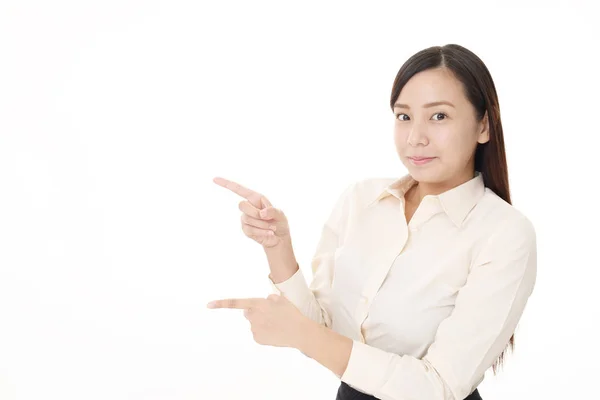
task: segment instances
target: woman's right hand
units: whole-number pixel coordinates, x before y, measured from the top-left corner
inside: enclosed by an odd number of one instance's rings
[[[232,191],[245,199],[239,203],[239,208],[242,212],[241,219],[242,230],[246,236],[261,244],[265,249],[269,249],[290,241],[290,231],[287,219],[282,211],[272,206],[268,199],[260,194],[236,183],[220,177],[215,177],[213,182]]]

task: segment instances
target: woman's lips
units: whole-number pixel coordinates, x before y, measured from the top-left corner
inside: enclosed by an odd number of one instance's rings
[[[435,157],[408,157],[412,164],[413,163],[415,165],[423,165],[428,163],[435,159]]]

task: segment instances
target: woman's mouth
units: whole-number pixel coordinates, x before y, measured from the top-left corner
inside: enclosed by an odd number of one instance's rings
[[[435,159],[435,157],[408,157],[412,164],[417,165],[423,165],[428,163]]]

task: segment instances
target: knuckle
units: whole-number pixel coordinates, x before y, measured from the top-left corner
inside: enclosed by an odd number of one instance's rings
[[[255,205],[260,205],[260,198],[261,198],[260,194],[256,193],[255,194],[249,197],[250,202]]]

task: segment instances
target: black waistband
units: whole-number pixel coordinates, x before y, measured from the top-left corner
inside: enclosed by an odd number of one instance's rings
[[[342,381],[337,393],[336,400],[380,400],[373,396],[365,394],[356,390],[344,382]],[[482,400],[477,389],[463,400]]]

